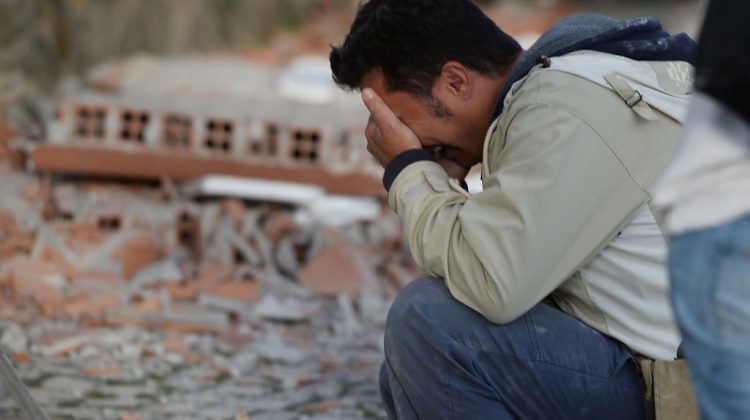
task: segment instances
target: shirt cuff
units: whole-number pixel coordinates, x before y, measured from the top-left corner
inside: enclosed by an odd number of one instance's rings
[[[427,160],[430,161],[437,162],[432,153],[429,152],[423,149],[411,149],[401,153],[391,160],[386,167],[383,177],[383,183],[386,190],[389,190],[397,176],[401,173],[402,170],[414,162]]]

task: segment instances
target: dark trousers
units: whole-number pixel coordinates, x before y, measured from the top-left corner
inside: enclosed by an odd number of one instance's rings
[[[380,373],[381,395],[390,418],[409,419],[608,419],[644,419],[645,413],[639,373],[631,355],[625,346],[551,306],[539,304],[514,321],[504,325],[493,324],[452,297],[441,279],[418,279],[406,287],[395,301],[388,315],[385,337],[385,360]]]

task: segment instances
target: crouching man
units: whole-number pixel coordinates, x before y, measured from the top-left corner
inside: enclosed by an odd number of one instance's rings
[[[383,401],[391,418],[452,419],[643,419],[646,411],[636,356],[672,360],[680,341],[668,301],[664,237],[649,205],[652,186],[672,157],[690,90],[694,42],[684,34],[671,36],[653,19],[621,21],[590,14],[569,17],[552,28],[526,52],[468,0],[372,0],[362,5],[343,44],[332,49],[330,60],[336,83],[360,91],[371,116],[366,132],[369,150],[386,169],[384,179],[389,205],[399,215],[414,259],[433,277],[416,280],[402,291],[389,312],[385,337],[385,359],[380,378]],[[461,185],[470,167],[481,162],[483,191],[470,196]]]

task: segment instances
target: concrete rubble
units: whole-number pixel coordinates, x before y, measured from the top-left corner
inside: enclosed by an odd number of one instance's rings
[[[377,216],[345,215],[346,205],[330,205],[348,223],[326,223],[305,203],[272,203],[244,198],[186,197],[173,185],[92,182],[84,179],[49,178],[20,171],[9,165],[0,167],[0,348],[7,355],[43,411],[52,419],[323,419],[384,418],[377,383],[378,368],[382,360],[382,334],[388,305],[405,283],[420,275],[402,240],[397,218],[381,204]],[[0,418],[20,418],[22,413],[7,394],[0,391]]]

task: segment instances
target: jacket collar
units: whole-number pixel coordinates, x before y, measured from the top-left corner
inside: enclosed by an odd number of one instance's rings
[[[545,32],[533,46],[523,54],[511,73],[492,115],[493,120],[499,116],[503,109],[504,100],[513,84],[525,76],[537,63],[541,56],[552,57],[561,56],[574,51],[587,49],[619,55],[638,60],[664,61],[679,60],[694,63],[697,45],[690,37],[683,33],[672,36],[662,29],[660,21],[653,18],[639,18],[622,21],[601,15],[590,13],[571,15],[564,19]]]

